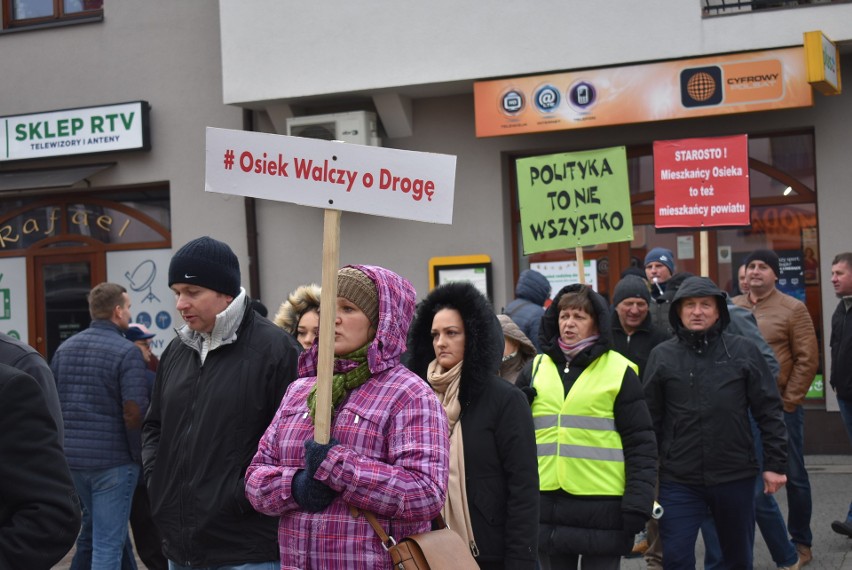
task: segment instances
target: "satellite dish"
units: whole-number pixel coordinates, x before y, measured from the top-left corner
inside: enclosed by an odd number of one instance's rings
[[[147,259],[139,264],[134,270],[126,272],[125,275],[129,283],[132,290],[136,292],[144,292],[147,288],[148,292],[141,302],[151,302],[155,301],[160,302],[160,300],[152,291],[152,285],[157,273],[156,269],[156,265],[153,260]]]

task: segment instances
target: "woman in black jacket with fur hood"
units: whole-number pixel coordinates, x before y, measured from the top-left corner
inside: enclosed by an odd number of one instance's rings
[[[451,432],[451,469],[447,500],[442,513],[449,526],[466,540],[480,567],[484,569],[534,569],[536,560],[539,515],[538,504],[538,474],[533,422],[529,406],[522,392],[496,374],[501,361],[504,343],[501,327],[487,299],[472,284],[457,282],[440,286],[433,290],[419,306],[409,334],[409,367],[432,385],[447,414]]]

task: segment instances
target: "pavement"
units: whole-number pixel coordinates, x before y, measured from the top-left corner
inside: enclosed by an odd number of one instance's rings
[[[811,482],[813,502],[812,526],[813,538],[813,561],[807,566],[807,570],[852,570],[852,539],[838,534],[831,530],[831,521],[844,519],[852,499],[852,455],[807,455],[805,459]],[[754,562],[754,570],[774,570],[776,567],[771,558],[759,531],[756,531]],[[642,558],[622,559],[621,570],[645,570],[646,566]],[[703,545],[699,537],[696,547],[697,568],[702,568],[703,554]],[[59,570],[69,570],[73,549],[54,569]],[[775,496],[786,515],[786,494],[783,490]],[[137,561],[140,570],[145,570],[144,564]]]
[[[852,539],[836,533],[831,529],[831,522],[835,520],[844,520],[852,497],[852,456],[844,455],[810,455],[804,457],[811,484],[813,504],[811,526],[813,537],[813,560],[805,569],[810,570],[824,569],[838,570],[852,570]],[[757,529],[755,535],[754,570],[775,570],[776,566],[773,561],[760,533]],[[647,570],[643,558],[622,559],[621,570]],[[696,547],[697,568],[702,568],[704,551],[702,542],[699,537]],[[783,490],[775,495],[782,512],[786,515],[786,494]]]

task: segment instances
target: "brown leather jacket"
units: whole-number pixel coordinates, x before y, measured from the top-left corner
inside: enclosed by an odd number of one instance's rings
[[[753,304],[746,294],[734,297],[733,302],[752,311],[757,321],[760,332],[775,353],[781,369],[777,382],[782,399],[785,411],[793,412],[797,406],[803,404],[819,365],[819,355],[816,335],[812,320],[805,305],[800,301],[775,289],[767,297]]]

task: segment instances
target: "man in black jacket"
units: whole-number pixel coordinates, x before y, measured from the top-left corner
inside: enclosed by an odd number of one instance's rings
[[[654,347],[669,338],[666,331],[655,326],[650,312],[651,296],[648,282],[645,278],[634,275],[624,275],[614,288],[612,301],[614,314],[611,323],[613,349],[626,357],[637,365],[639,378],[642,381],[649,354]],[[645,554],[650,568],[661,568],[661,549],[655,541],[658,535],[656,519],[650,519],[646,529],[636,535],[635,541],[630,557]]]
[[[657,328],[653,325],[649,309],[651,298],[647,280],[628,274],[617,283],[613,293],[613,308],[616,318],[612,319],[613,348],[639,366],[639,377],[642,381],[648,356],[654,347],[669,338],[665,331]]]
[[[831,319],[832,326],[830,342],[831,352],[831,365],[830,384],[835,391],[842,418],[851,442],[852,440],[852,310],[852,253],[846,252],[836,256],[832,262],[831,279],[836,295],[841,299]],[[832,521],[832,528],[835,532],[852,538],[852,502],[850,506],[845,521]]]
[[[143,461],[153,517],[163,537],[163,550],[174,569],[231,567],[237,565],[248,570],[276,570],[278,566],[277,519],[256,513],[245,496],[244,475],[263,433],[274,416],[286,388],[296,376],[299,348],[293,337],[252,310],[250,300],[240,285],[240,263],[228,245],[206,236],[186,243],[171,259],[168,282],[176,295],[176,307],[186,323],[161,355],[150,408],[143,427]]]
[[[67,553],[76,540],[81,522],[80,506],[58,436],[56,421],[51,417],[43,392],[34,378],[18,369],[0,363],[0,470],[0,569],[49,569]]]
[[[670,280],[675,272],[675,259],[671,250],[661,247],[655,247],[649,251],[644,260],[645,275],[651,286],[651,296],[653,300],[650,309],[653,324],[659,329],[668,330],[668,311],[672,297],[666,294]]]
[[[645,373],[645,392],[660,447],[660,484],[659,501],[666,511],[659,524],[666,568],[695,568],[694,546],[699,528],[709,508],[716,524],[726,566],[747,568],[752,566],[755,522],[753,495],[754,479],[758,472],[749,418],[749,411],[759,426],[764,452],[764,492],[774,493],[786,482],[786,433],[780,398],[769,368],[754,343],[725,331],[729,317],[724,293],[708,278],[691,277],[685,280],[675,295],[668,317],[677,336],[655,347],[650,356]]]
[[[42,389],[44,395],[47,408],[57,425],[60,445],[64,443],[64,423],[56,385],[56,381],[50,368],[44,357],[37,351],[29,345],[4,333],[0,333],[0,363],[6,364],[22,371],[33,377]]]

